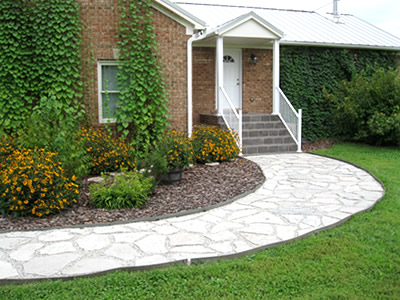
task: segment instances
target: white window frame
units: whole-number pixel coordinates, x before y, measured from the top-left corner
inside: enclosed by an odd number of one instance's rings
[[[103,118],[103,99],[102,95],[107,91],[102,91],[102,67],[105,66],[118,66],[122,64],[120,63],[115,60],[99,60],[97,64],[97,69],[98,77],[97,75],[98,83],[98,107],[99,119],[99,123],[115,123],[117,119],[113,118]],[[113,94],[120,93],[119,89],[114,91],[112,90],[108,90],[107,93],[109,94]]]

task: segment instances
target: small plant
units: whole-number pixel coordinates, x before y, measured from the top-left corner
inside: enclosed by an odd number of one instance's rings
[[[154,176],[157,181],[161,180],[164,175],[172,171],[182,171],[190,165],[193,161],[193,148],[190,140],[184,133],[174,130],[165,133],[165,135],[157,142],[152,150],[143,155],[142,159],[139,160],[138,167],[139,169],[143,169],[147,175],[150,171],[152,176]]]
[[[200,163],[219,162],[228,161],[236,158],[239,154],[240,150],[237,144],[238,138],[237,134],[232,131],[213,126],[195,126],[193,131],[192,142],[196,161]]]
[[[12,214],[16,216],[24,216],[33,215],[39,217],[57,213],[75,203],[79,193],[78,186],[75,182],[77,176],[67,177],[58,158],[56,153],[48,152],[43,149],[18,149],[13,142],[5,142],[5,139],[0,146],[0,213],[5,214]]]
[[[167,161],[168,170],[170,171],[180,169],[187,168],[193,160],[193,150],[191,142],[189,138],[183,133],[179,131],[173,130],[166,133],[161,139],[157,145],[155,151],[160,153]]]
[[[85,148],[90,158],[91,165],[90,174],[94,175],[98,175],[104,172],[114,172],[122,169],[133,170],[136,164],[133,146],[118,138],[114,138],[106,131],[93,128],[83,128],[79,135],[79,139],[83,140]]]
[[[110,175],[103,175],[104,181],[99,184],[92,184],[90,187],[91,201],[90,199],[91,204],[99,208],[112,209],[118,209],[138,207],[146,203],[150,194],[154,191],[155,183],[154,179],[143,174],[132,171],[130,172],[124,172],[114,177]]]

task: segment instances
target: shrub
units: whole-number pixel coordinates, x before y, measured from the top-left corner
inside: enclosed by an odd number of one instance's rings
[[[229,161],[236,158],[241,153],[237,143],[238,141],[238,137],[236,133],[232,131],[218,127],[210,126],[194,126],[192,141],[196,161],[200,163],[217,162]]]
[[[178,169],[187,168],[192,161],[193,155],[193,151],[191,142],[189,138],[183,133],[179,131],[173,130],[167,132],[161,139],[156,146],[155,152],[160,153],[167,161],[167,166],[169,171]]]
[[[21,147],[30,149],[41,148],[49,152],[56,152],[58,158],[61,162],[66,174],[70,177],[74,175],[80,178],[88,175],[90,167],[90,159],[84,147],[82,140],[78,140],[80,125],[78,121],[73,119],[70,115],[74,113],[74,110],[69,111],[61,104],[57,102],[54,96],[47,98],[44,96],[39,106],[35,107],[32,114],[25,122],[23,128],[18,131],[19,137],[16,141]]]
[[[346,139],[373,144],[391,144],[400,145],[400,71],[391,69],[386,72],[383,68],[379,68],[371,76],[366,71],[356,75],[352,81],[343,81],[334,93],[325,95],[335,104],[335,119],[337,126],[338,135]]]
[[[91,168],[90,169],[90,174],[94,175],[98,175],[104,172],[114,172],[124,168],[131,171],[135,166],[135,158],[133,146],[118,138],[114,138],[107,132],[99,129],[91,128],[83,128],[80,133],[80,139],[83,140],[85,148],[90,157]]]
[[[0,146],[0,213],[5,214],[12,214],[16,216],[22,216],[33,215],[39,217],[57,213],[75,203],[79,194],[78,185],[75,183],[76,177],[67,177],[61,163],[58,159],[56,153],[48,152],[43,149],[17,149],[14,144],[3,140],[3,142]]]
[[[99,208],[112,209],[117,209],[139,207],[148,201],[148,197],[154,190],[155,182],[154,178],[148,177],[143,174],[130,171],[132,172],[124,172],[120,175],[114,177],[110,175],[106,176],[103,176],[104,180],[101,184],[92,184],[89,189],[90,189],[91,198],[90,200],[91,204]]]
[[[139,168],[144,168],[147,173],[150,169],[152,175],[159,181],[163,174],[167,174],[169,171],[185,169],[193,162],[193,150],[191,141],[184,133],[174,130],[165,133],[163,137],[159,140],[157,142],[152,150],[145,154],[139,164]]]

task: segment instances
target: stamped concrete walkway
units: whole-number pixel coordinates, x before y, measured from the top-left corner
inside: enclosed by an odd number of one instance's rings
[[[151,265],[178,262],[190,263],[193,259],[236,255],[291,240],[328,227],[339,224],[354,214],[371,208],[384,194],[384,190],[380,183],[365,171],[346,163],[309,154],[281,154],[253,157],[248,158],[260,165],[266,177],[266,182],[255,192],[224,206],[200,213],[156,221],[129,223],[120,225],[57,229],[41,231],[9,232],[0,234],[0,278],[4,282],[10,280],[70,277],[95,273],[118,268],[138,268]]]

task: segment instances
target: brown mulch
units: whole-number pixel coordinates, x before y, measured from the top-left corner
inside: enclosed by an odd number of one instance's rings
[[[325,149],[331,148],[333,145],[334,144],[332,140],[320,140],[322,141],[317,141],[307,144],[302,144],[302,151],[305,152],[310,152]]]
[[[81,181],[81,193],[78,203],[71,208],[57,215],[53,215],[46,218],[0,216],[0,231],[11,230],[28,230],[64,226],[118,222],[165,215],[192,209],[205,207],[226,201],[245,192],[255,188],[264,181],[263,173],[255,163],[245,159],[239,159],[235,161],[222,163],[216,166],[196,165],[185,171],[184,177],[180,182],[169,185],[158,185],[146,205],[140,208],[114,210],[98,209],[89,204],[89,184],[87,179]]]

